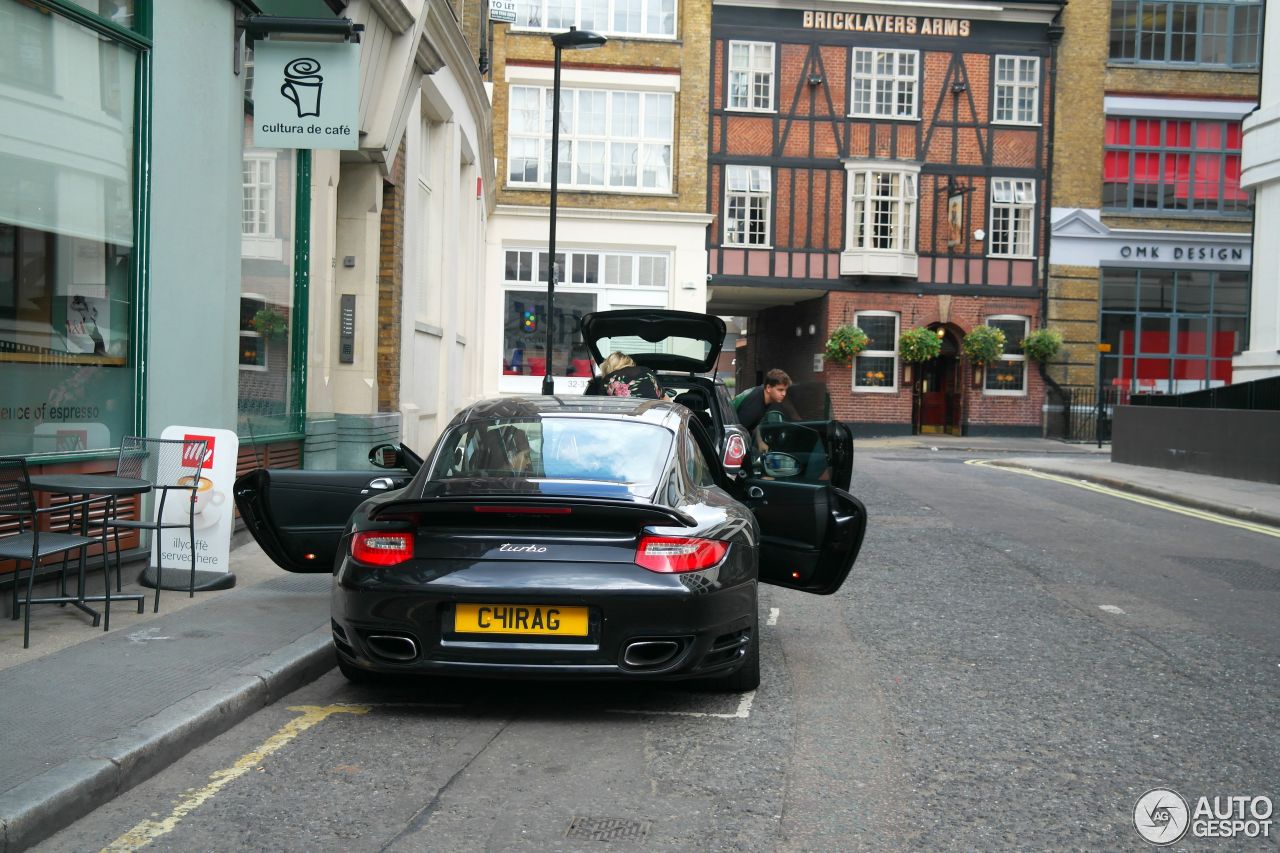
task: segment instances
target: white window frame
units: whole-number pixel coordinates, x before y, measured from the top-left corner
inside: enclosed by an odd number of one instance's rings
[[[855,48],[852,56],[850,92],[850,117],[914,120],[919,119],[919,98],[920,52],[916,50],[895,50],[864,48]],[[888,113],[877,110],[878,95],[886,86],[891,103]],[[867,109],[858,110],[858,81],[864,81],[867,85]],[[907,90],[911,96],[911,109],[909,113],[898,113],[899,97]],[[892,56],[892,70],[886,74],[878,73],[876,66],[882,56]],[[909,55],[913,70],[910,74],[903,74],[900,69],[902,60]],[[864,56],[868,58],[870,69],[867,73],[858,73],[859,59]]]
[[[1029,178],[991,178],[989,208],[989,257],[1035,258],[1035,236],[1036,181]],[[997,220],[1000,215],[1007,216],[1007,223],[998,226]]]
[[[1040,58],[1032,56],[1010,55],[996,55],[994,62],[992,97],[992,123],[1015,125],[1034,126],[1040,125]],[[1024,92],[1030,92],[1030,115],[1022,113],[1019,106]],[[1031,76],[1034,82],[1026,82],[1022,80],[1021,70],[1028,66],[1032,69]],[[1008,99],[1010,112],[1006,117],[1001,114],[1002,95]],[[1012,76],[1008,79],[1001,79],[1007,68]]]
[[[282,260],[283,242],[276,234],[276,197],[278,172],[276,152],[250,149],[243,152],[241,210],[241,256],[249,259]],[[253,172],[252,181],[244,172],[251,168]]]
[[[841,256],[841,275],[883,275],[915,278],[918,274],[918,255],[915,247],[918,233],[920,165],[883,160],[846,161],[846,228],[844,249]],[[887,249],[873,246],[877,212],[890,216],[890,227],[897,230],[896,245]],[[898,187],[894,195],[877,194],[877,187],[884,185],[877,176],[896,176]]]
[[[776,111],[776,98],[775,71],[776,45],[766,42],[730,41],[727,48],[726,58],[727,74],[726,109],[734,111],[771,113]],[[747,64],[745,68],[737,68],[734,64],[734,48],[747,48]],[[735,99],[735,80],[742,80],[743,97],[740,102]],[[767,102],[763,105],[759,104],[757,89],[761,87],[767,87]],[[762,54],[767,54],[767,64],[764,60]]]
[[[995,364],[988,364],[984,366],[983,384],[982,391],[985,396],[1028,396],[1028,369],[1029,363],[1024,353],[1003,354]],[[986,386],[992,370],[997,368],[1000,362],[1016,362],[1022,364],[1022,387],[1018,389],[991,389]],[[1023,339],[1029,334],[1031,318],[1025,315],[1000,314],[984,317],[984,325],[990,326],[993,321],[1014,322],[1021,322],[1023,326]]]
[[[763,166],[729,164],[725,166],[724,181],[725,189],[722,245],[727,246],[757,248],[771,248],[772,192],[772,170]],[[757,240],[752,240],[750,215],[753,207],[757,208],[763,200],[763,229]],[[730,213],[736,207],[746,211],[745,228],[736,229],[731,226],[736,220]],[[734,189],[734,173],[745,174],[744,189]],[[756,185],[766,187],[762,190],[751,189]],[[762,176],[762,180],[754,180]]]
[[[559,142],[562,151],[568,151],[568,163],[562,160],[557,180],[559,190],[657,195],[669,195],[673,193],[675,96],[674,91],[635,90],[587,87],[567,88],[562,87]],[[535,83],[520,83],[509,86],[508,134],[506,184],[511,189],[550,189],[551,100],[553,87]],[[604,128],[600,133],[578,133],[580,93],[593,97],[604,94]],[[536,181],[516,180],[512,173],[513,146],[515,142],[533,143],[538,153],[538,172]],[[578,167],[584,161],[580,150],[585,146],[603,150],[603,183],[578,183]],[[636,97],[638,136],[625,135],[615,126],[619,99]],[[635,185],[613,182],[614,157],[626,157],[626,146],[634,146]],[[522,99],[536,94],[537,114],[520,118],[520,126],[532,125],[537,130],[516,132],[517,92]],[[651,156],[663,157],[665,149],[665,175],[659,176],[655,186],[644,187],[646,164]],[[666,136],[661,136],[645,127],[651,120],[666,125]],[[665,101],[666,117],[655,117],[651,111]]]
[[[612,37],[675,40],[677,36],[680,0],[670,0],[671,8],[669,13],[662,10],[663,0],[632,0],[640,5],[639,28],[615,29],[616,15],[625,0],[517,0],[516,21],[509,26],[511,30],[517,32],[561,32],[572,26]],[[551,9],[560,10],[560,16],[551,24]],[[656,17],[661,22],[658,28],[650,27]],[[604,16],[603,22],[598,17],[602,12]]]
[[[866,350],[854,357],[851,381],[853,393],[897,393],[899,389],[898,379],[899,369],[898,343],[901,331],[901,315],[897,312],[882,310],[855,311],[854,326],[858,324],[858,319],[865,316],[890,317],[894,318],[894,329],[893,346],[891,350]],[[857,382],[858,372],[858,361],[860,357],[893,358],[892,383],[882,386],[859,386]]]

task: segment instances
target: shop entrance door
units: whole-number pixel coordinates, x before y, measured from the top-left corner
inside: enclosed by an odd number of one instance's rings
[[[962,422],[962,386],[957,342],[948,329],[943,338],[941,352],[936,359],[917,366],[919,372],[918,389],[919,433],[960,435]]]

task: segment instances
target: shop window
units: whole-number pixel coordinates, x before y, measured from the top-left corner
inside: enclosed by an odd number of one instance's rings
[[[1181,393],[1231,383],[1233,357],[1242,351],[1248,326],[1248,273],[1243,271],[1199,269],[1162,270],[1107,267],[1102,274],[1101,325],[1102,342],[1111,347],[1102,356],[1102,381],[1122,388],[1128,393]]]
[[[1034,57],[997,56],[995,62],[995,84],[993,97],[994,109],[993,120],[998,123],[1037,124],[1039,103],[1039,59]]]
[[[884,162],[846,162],[847,184],[849,189],[846,246],[841,258],[841,273],[854,275],[873,274],[908,276],[914,277],[917,273],[917,256],[915,248],[918,167],[886,168]]]
[[[1161,65],[1242,68],[1259,67],[1262,34],[1263,2],[1186,2],[1182,0],[1113,0],[1111,5],[1110,58],[1112,62]]]
[[[1242,130],[1238,121],[1125,117],[1108,117],[1106,121],[1103,190],[1103,208],[1110,210],[1185,213],[1218,213],[1246,217],[1253,210],[1249,193],[1240,187]]]
[[[244,127],[244,153],[242,162],[241,289],[238,343],[237,432],[249,439],[301,432],[302,389],[295,386],[296,366],[293,360],[295,271],[294,256],[297,154],[291,150],[268,150],[252,148],[252,117],[246,113]]]
[[[1005,339],[1003,355],[999,360],[984,366],[983,388],[986,395],[1025,395],[1027,391],[1026,378],[1026,357],[1022,351],[1022,342],[1028,332],[1029,318],[1011,315],[1001,315],[987,318],[986,325],[998,329],[1004,333]]]
[[[855,314],[855,323],[869,338],[868,347],[854,359],[853,374],[855,392],[896,392],[898,370],[897,357],[899,322],[899,314],[882,311],[864,311]]]
[[[546,368],[547,302],[545,290],[507,290],[504,295],[504,329],[503,374],[519,376],[543,376]],[[581,318],[596,309],[597,299],[596,294],[561,291],[556,293],[554,305],[556,320],[554,329],[552,374],[560,376],[590,377],[592,371],[592,360],[581,336]]]
[[[995,178],[991,183],[990,255],[995,256],[1028,257],[1034,256],[1035,181],[1028,179]]]
[[[766,167],[728,165],[725,172],[726,195],[725,204],[724,245],[768,247],[770,238],[771,184],[771,170]]]
[[[728,48],[729,53],[728,72],[728,108],[733,110],[754,111],[774,111],[774,45],[769,43],[730,41]]]
[[[517,0],[514,28],[561,31],[573,26],[611,36],[635,36],[670,38],[675,36],[676,0]]]
[[[672,186],[672,161],[674,96],[670,93],[561,88],[558,187],[562,189],[625,191],[669,193]],[[549,87],[512,85],[509,90],[508,181],[512,186],[550,187],[550,178],[553,94]]]
[[[136,372],[132,361],[134,301],[134,167],[136,50],[37,4],[0,1],[0,178],[0,364],[4,364],[5,382],[0,387],[0,455],[111,448],[137,428],[133,420]],[[96,3],[87,8],[96,13],[105,11]]]
[[[668,254],[590,250],[570,250],[556,255],[562,278],[567,271],[568,279],[557,287],[554,304],[557,317],[553,374],[584,379],[592,376],[592,361],[578,329],[581,317],[592,311],[665,304],[672,260]],[[514,248],[505,250],[505,288],[503,374],[507,376],[542,376],[545,368],[547,251],[543,250]],[[637,351],[653,347],[636,338],[613,343]],[[505,390],[517,390],[517,386],[508,385]]]
[[[857,117],[918,118],[918,99],[917,94],[919,59],[919,51],[909,50],[854,49],[851,114]]]

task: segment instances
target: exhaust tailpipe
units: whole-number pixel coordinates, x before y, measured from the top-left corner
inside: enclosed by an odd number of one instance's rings
[[[680,647],[677,642],[670,640],[648,640],[631,642],[625,649],[623,660],[626,665],[639,668],[651,668],[660,666],[670,661],[678,654]]]
[[[402,662],[414,660],[418,655],[418,650],[415,642],[407,636],[393,635],[369,635],[366,641],[372,651],[380,657],[390,660]]]

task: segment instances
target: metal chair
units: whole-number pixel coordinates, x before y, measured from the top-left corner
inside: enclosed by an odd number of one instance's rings
[[[12,599],[12,619],[17,620],[20,609],[24,607],[23,648],[29,648],[31,605],[48,603],[71,604],[93,617],[92,627],[99,626],[101,615],[84,604],[84,576],[80,576],[77,596],[67,596],[65,588],[66,561],[71,552],[80,551],[81,562],[87,559],[87,546],[102,543],[104,554],[104,575],[108,613],[110,604],[110,580],[105,558],[105,528],[101,539],[70,533],[40,530],[40,517],[71,513],[79,507],[82,512],[81,534],[87,534],[89,505],[101,503],[106,510],[110,499],[105,497],[83,499],[41,509],[36,507],[26,462],[21,457],[0,457],[0,518],[17,520],[19,533],[0,539],[0,560],[14,560]],[[63,595],[45,598],[32,598],[34,583],[42,559],[56,555],[63,555],[63,563],[60,585]],[[23,562],[28,564],[27,582],[25,599],[19,601],[18,590]]]
[[[115,518],[115,512],[107,523],[115,539],[118,582],[120,553],[119,535],[121,530],[149,530],[157,538],[163,530],[186,528],[191,546],[191,575],[189,596],[194,597],[197,563],[194,528],[195,506],[203,484],[211,482],[202,475],[202,465],[208,454],[207,440],[161,439],[127,436],[122,441],[116,469],[117,476],[142,479],[150,482],[157,496],[153,520],[142,519],[132,520]],[[154,548],[157,556],[155,596],[153,612],[158,612],[159,595],[163,579],[162,548]],[[171,517],[166,517],[166,502],[168,502]],[[171,500],[169,492],[181,493]]]

